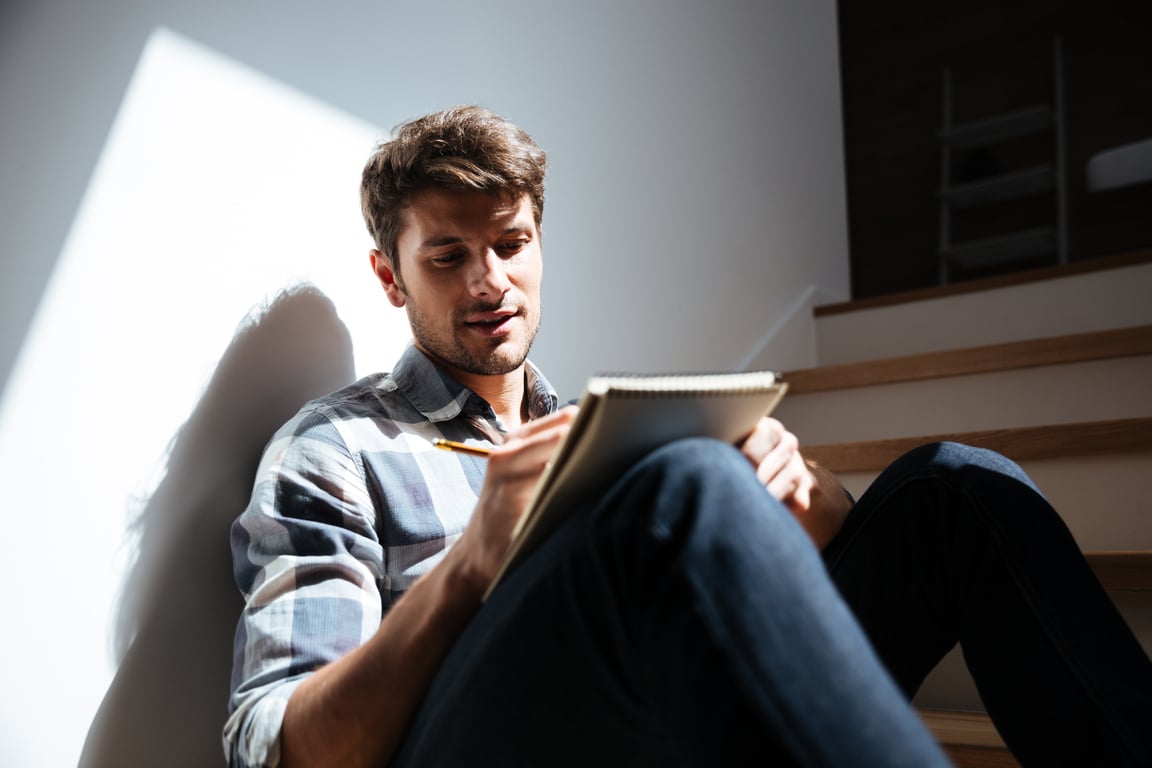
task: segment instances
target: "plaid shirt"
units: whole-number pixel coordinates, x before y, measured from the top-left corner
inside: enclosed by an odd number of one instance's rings
[[[485,459],[435,449],[430,442],[435,437],[486,444],[500,441],[503,428],[487,402],[449,377],[410,345],[391,374],[375,374],[304,406],[270,441],[259,467],[250,504],[233,526],[231,546],[236,580],[246,600],[235,640],[230,715],[224,729],[225,748],[232,766],[273,766],[279,761],[279,733],[286,702],[299,683],[320,665],[336,660],[372,637],[389,606],[422,574],[431,569],[459,537],[470,518],[482,484]],[[532,363],[526,365],[529,417],[536,418],[558,409],[557,395]]]

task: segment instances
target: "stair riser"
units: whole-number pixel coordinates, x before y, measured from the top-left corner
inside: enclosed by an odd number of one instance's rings
[[[1128,267],[922,301],[817,317],[817,360],[821,366],[959,348],[1147,324],[1152,320],[1152,262]]]

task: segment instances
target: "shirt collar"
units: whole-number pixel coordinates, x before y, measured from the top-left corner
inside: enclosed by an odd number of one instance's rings
[[[435,423],[449,421],[463,414],[476,415],[495,420],[495,415],[489,404],[437,366],[413,344],[409,344],[393,369],[391,377],[402,394],[424,417]],[[535,419],[558,409],[558,395],[532,361],[526,361],[526,386],[529,419]]]

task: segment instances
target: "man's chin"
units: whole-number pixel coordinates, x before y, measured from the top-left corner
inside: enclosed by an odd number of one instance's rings
[[[469,372],[485,375],[505,375],[516,371],[522,366],[527,357],[527,350],[521,349],[514,351],[499,351],[487,357],[479,356],[472,359],[474,365]]]
[[[508,348],[502,345],[494,349],[482,350],[455,349],[446,354],[441,354],[439,350],[423,347],[424,352],[445,367],[474,375],[497,376],[513,373],[521,367],[526,359],[528,350],[521,344]]]

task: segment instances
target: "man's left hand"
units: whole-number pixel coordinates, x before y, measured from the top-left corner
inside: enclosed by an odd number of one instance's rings
[[[786,429],[778,420],[767,417],[761,419],[754,431],[739,447],[756,469],[757,476],[771,494],[785,505],[799,521],[819,548],[823,548],[838,532],[852,506],[851,501],[839,481],[831,472],[803,458],[797,437]]]

